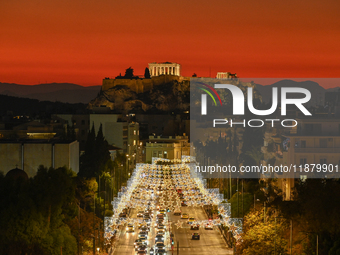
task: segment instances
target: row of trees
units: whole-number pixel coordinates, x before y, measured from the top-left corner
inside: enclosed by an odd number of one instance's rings
[[[103,248],[103,223],[101,215],[103,212],[102,205],[96,194],[98,189],[98,185],[95,179],[84,179],[65,167],[54,169],[41,166],[35,176],[27,180],[20,178],[14,179],[0,175],[0,254],[16,255],[21,254],[66,254],[75,255],[78,249],[85,252],[93,249],[93,242],[95,239],[97,247]],[[98,210],[94,210],[97,206]]]
[[[102,251],[104,247],[103,233],[104,229],[103,222],[104,216],[112,216],[112,207],[110,203],[122,185],[126,183],[128,177],[125,165],[126,159],[124,154],[118,152],[113,162],[109,151],[109,146],[103,135],[102,126],[95,132],[94,125],[89,133],[84,154],[80,158],[80,170],[77,176],[72,170],[65,167],[56,169],[41,166],[34,177],[27,180],[21,178],[17,179],[11,179],[0,174],[0,254],[16,255],[21,254],[67,254],[74,255],[79,251],[92,253],[93,247],[100,247]]]
[[[77,212],[77,203],[75,196],[76,186],[74,180],[75,176],[73,172],[65,168],[53,169],[48,169],[40,167],[35,177],[29,180],[19,179],[9,179],[1,175],[0,180],[0,254],[60,254],[60,250],[63,250],[64,254],[75,254],[77,250],[77,240],[75,236],[71,234],[71,228],[65,223],[70,219],[74,218]]]

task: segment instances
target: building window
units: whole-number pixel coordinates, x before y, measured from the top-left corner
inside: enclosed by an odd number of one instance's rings
[[[321,138],[320,141],[320,148],[327,148],[327,139],[325,138]]]
[[[161,158],[163,157],[163,155],[162,151],[158,151],[158,157]]]
[[[85,125],[85,120],[82,120],[81,123],[83,125]]]
[[[167,160],[168,156],[167,151],[164,151],[164,158],[166,158]]]
[[[153,157],[157,157],[157,151],[153,151]]]
[[[134,130],[134,135],[136,135],[136,130]]]
[[[320,158],[320,164],[327,164],[327,159],[325,158]]]
[[[303,140],[301,142],[301,148],[306,148],[306,142],[307,141]]]
[[[136,140],[134,140],[133,143],[134,147],[136,144]]]
[[[300,158],[300,165],[305,166],[303,165],[307,164],[307,159],[305,158]]]

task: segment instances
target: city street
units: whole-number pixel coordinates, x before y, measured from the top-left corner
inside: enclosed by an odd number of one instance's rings
[[[169,243],[167,246],[167,254],[200,255],[211,254],[218,255],[233,254],[232,249],[226,247],[226,245],[217,227],[212,230],[206,230],[202,227],[198,230],[191,230],[189,224],[187,224],[187,219],[181,219],[181,216],[174,216],[172,211],[167,214],[167,220],[171,221],[171,226],[174,236],[175,245],[173,252]],[[116,255],[129,255],[136,254],[134,248],[134,242],[137,238],[138,229],[133,233],[127,233],[124,227],[114,253]],[[182,213],[188,213],[189,217],[193,217],[197,220],[206,220],[207,218],[205,213],[202,207],[181,207]],[[154,244],[155,229],[153,223],[148,237],[149,241],[148,248],[148,255],[150,247]],[[192,240],[192,233],[200,233],[200,240]],[[175,224],[179,220],[183,221],[183,227],[178,229]],[[131,218],[136,218],[136,211],[132,209]],[[179,253],[177,253],[177,242],[179,242]],[[166,235],[169,235],[168,231]]]

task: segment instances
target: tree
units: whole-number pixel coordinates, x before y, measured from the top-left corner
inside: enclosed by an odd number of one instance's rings
[[[93,169],[95,163],[94,159],[95,147],[95,142],[96,138],[94,125],[93,123],[91,130],[89,131],[85,146],[85,150],[83,155],[81,155],[80,160],[80,169],[78,175],[82,177],[95,177]]]
[[[133,72],[135,71],[130,67],[127,69],[126,69],[125,73],[124,78],[128,79],[132,79],[134,76]]]
[[[60,138],[64,141],[68,141],[68,142],[76,140],[76,135],[74,126],[70,127],[71,126],[67,125],[66,129],[64,129],[62,133]]]
[[[102,129],[102,125],[101,123],[96,137],[95,140],[94,152],[95,170],[96,175],[100,175],[104,170],[106,163],[111,159],[110,155],[108,142],[105,140]]]
[[[242,238],[243,241],[237,245],[237,254],[247,255],[260,254],[265,255],[269,255],[274,254],[274,250],[276,250],[276,254],[287,254],[286,248],[287,244],[287,241],[284,237],[284,233],[288,228],[288,224],[284,219],[280,218],[275,218],[274,211],[268,210],[266,213],[265,223],[264,220],[264,214],[263,210],[261,211],[251,211],[244,219],[243,231]]]
[[[243,215],[245,215],[249,212],[253,205],[253,195],[249,193],[244,193],[243,196],[243,203],[242,200],[242,194],[243,193],[239,192],[239,201],[237,201],[237,193],[234,194],[230,200],[227,201],[230,203],[231,203],[231,217],[236,218],[241,218],[242,216],[242,209],[243,211]],[[237,207],[238,205],[238,209]]]
[[[94,127],[94,125],[88,135],[87,141],[85,145],[85,150],[84,154],[80,157],[80,170],[78,174],[81,177],[91,178],[92,177],[97,177],[105,170],[105,166],[110,159],[111,161],[109,149],[109,146],[103,134],[102,127],[101,123],[96,137]]]
[[[21,180],[13,180],[0,177],[0,254],[6,254],[10,255],[25,254],[31,255],[36,254],[60,254],[60,247],[63,247],[63,254],[75,254],[77,246],[75,237],[71,234],[69,226],[65,223],[65,219],[72,219],[75,215],[76,211],[75,202],[75,185],[73,180],[74,174],[71,170],[64,168],[53,169],[53,168],[48,169],[41,166],[38,170],[37,174],[34,178],[27,181]]]
[[[98,217],[92,212],[88,212],[80,207],[79,209],[80,211],[76,217],[68,221],[67,224],[70,226],[71,232],[75,237],[79,238],[79,243],[82,248],[84,252],[88,252],[91,253],[93,249],[93,236],[95,236],[97,244],[103,242],[103,228],[97,229],[101,223],[102,225],[102,220]],[[99,236],[100,240],[97,240],[98,236],[98,230],[100,232]],[[92,227],[95,226],[95,228]]]
[[[278,206],[285,210],[285,216],[294,219],[294,221],[300,223],[302,231],[308,236],[308,244],[305,250],[306,254],[312,254],[316,249],[316,237],[318,234],[319,240],[319,254],[328,254],[329,250],[333,252],[329,254],[338,254],[340,251],[339,243],[340,237],[340,221],[339,217],[340,205],[340,197],[336,194],[340,194],[340,183],[339,179],[313,179],[312,178],[297,183],[293,203],[288,204],[283,202]],[[287,210],[288,207],[292,210]]]
[[[149,68],[145,68],[144,78],[150,79],[151,77],[150,73]]]

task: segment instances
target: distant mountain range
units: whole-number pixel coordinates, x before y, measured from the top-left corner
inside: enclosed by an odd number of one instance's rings
[[[326,89],[322,87],[317,83],[313,81],[306,81],[298,82],[291,80],[282,80],[280,81],[270,85],[262,85],[256,84],[256,87],[260,94],[261,94],[263,102],[268,103],[271,101],[272,95],[272,87],[278,87],[279,89],[282,87],[299,87],[308,89],[311,93],[311,99],[307,104],[307,106],[311,106],[322,105],[324,104],[325,94],[327,92],[338,92],[340,91],[340,87]],[[288,95],[288,97],[293,98],[297,98],[301,96],[302,95],[292,93]],[[279,96],[279,100],[280,102],[280,98]],[[280,91],[279,94],[280,96]]]
[[[54,83],[34,85],[22,85],[11,83],[0,83],[0,94],[5,95],[24,98],[37,99],[41,101],[45,101],[69,103],[82,103],[87,104],[96,99],[101,88],[102,85],[85,87],[76,84],[68,83]],[[309,81],[298,82],[291,80],[282,80],[273,84],[264,86],[256,83],[256,88],[262,96],[262,98],[265,103],[269,103],[272,97],[272,87],[299,87],[306,88],[312,93],[312,98],[308,104],[308,106],[322,105],[324,103],[325,93],[328,92],[336,92],[340,91],[340,87],[325,89],[315,82]],[[292,97],[298,97],[298,95],[291,94]]]
[[[65,103],[82,103],[87,104],[97,96],[100,91],[101,85],[95,86],[84,87],[76,84],[68,83],[56,83],[33,85],[22,85],[11,83],[0,83],[0,94],[4,95],[34,99],[37,99],[41,101],[48,101],[55,102],[57,101]]]

